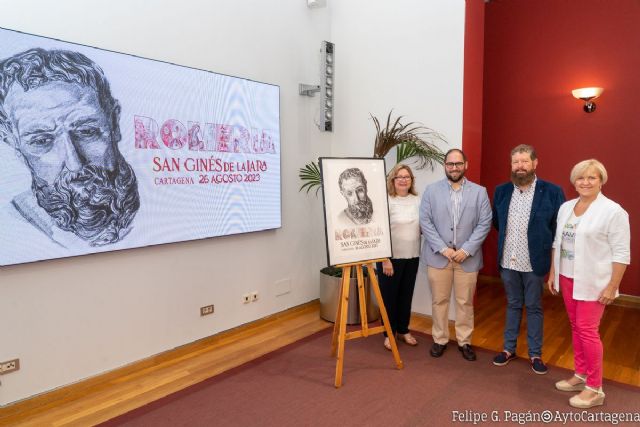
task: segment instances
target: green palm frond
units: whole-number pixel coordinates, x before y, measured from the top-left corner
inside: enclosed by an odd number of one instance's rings
[[[429,166],[432,170],[435,163],[443,164],[444,158],[444,153],[435,145],[439,142],[447,143],[446,139],[440,134],[432,129],[415,122],[410,122],[405,124],[401,123],[402,115],[393,120],[392,119],[393,110],[389,113],[384,129],[381,125],[379,120],[371,114],[376,130],[376,137],[374,147],[374,157],[380,158],[384,158],[392,148],[398,147],[398,162],[413,157],[418,157],[418,164],[417,168],[420,169]]]
[[[316,197],[318,192],[322,187],[322,181],[320,171],[317,162],[312,162],[299,169],[299,177],[303,182],[303,183],[299,190],[300,191],[306,190],[307,194],[315,187],[317,187],[315,191]]]
[[[396,146],[396,162],[399,163],[403,162],[408,159],[414,157],[418,158],[418,162],[417,169],[428,167],[433,171],[435,164],[444,164],[444,153],[438,149],[434,150],[433,147],[429,147],[424,145],[423,141],[406,141]]]

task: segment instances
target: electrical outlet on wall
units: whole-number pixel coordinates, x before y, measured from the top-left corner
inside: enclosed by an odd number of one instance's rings
[[[211,305],[204,306],[200,308],[200,315],[203,316],[204,316],[215,313],[214,312],[214,306],[213,304]]]
[[[258,291],[254,291],[250,294],[251,296],[251,301],[254,302],[258,300],[259,299],[259,295]]]
[[[20,369],[20,366],[19,359],[13,359],[13,360],[2,362],[0,362],[0,375],[6,374]]]
[[[251,302],[251,294],[247,294],[249,293],[242,295],[243,301],[243,303],[246,304],[250,302]]]

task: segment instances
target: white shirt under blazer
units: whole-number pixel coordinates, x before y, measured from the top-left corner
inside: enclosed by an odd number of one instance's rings
[[[600,193],[580,218],[580,222],[576,231],[575,246],[573,298],[577,300],[590,301],[596,301],[602,291],[609,283],[612,273],[612,262],[630,264],[630,230],[628,213],[617,203]],[[566,202],[559,209],[557,220],[557,227],[553,244],[555,273],[554,282],[555,289],[559,291],[560,252],[563,227],[569,219],[578,200],[577,198]]]

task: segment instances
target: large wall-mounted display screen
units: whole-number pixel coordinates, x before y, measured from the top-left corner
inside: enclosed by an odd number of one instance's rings
[[[13,31],[0,28],[0,265],[5,265],[278,228],[281,224],[279,86],[272,85]]]

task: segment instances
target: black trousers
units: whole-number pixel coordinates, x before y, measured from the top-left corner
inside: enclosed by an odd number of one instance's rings
[[[417,273],[419,265],[419,257],[407,259],[391,259],[394,272],[393,276],[386,276],[382,270],[382,263],[377,263],[377,273],[381,292],[390,323],[393,333],[405,334],[409,332],[408,328],[410,319],[412,301]]]

